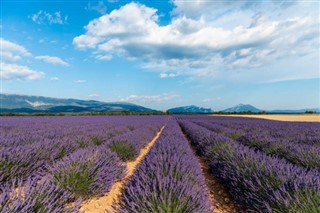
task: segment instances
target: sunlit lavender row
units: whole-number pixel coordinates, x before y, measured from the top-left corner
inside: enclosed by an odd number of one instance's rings
[[[308,133],[312,134],[313,140],[319,140],[320,136],[317,122],[316,124],[305,123],[293,123],[292,133],[290,130],[291,124],[287,122],[273,122],[262,120],[218,117],[181,116],[178,120],[183,130],[201,155],[206,159],[214,176],[218,177],[229,190],[234,199],[251,210],[261,212],[304,212],[309,213],[316,212],[320,212],[320,174],[316,169],[312,169],[316,165],[310,166],[305,166],[302,162],[311,161],[308,152],[307,145],[304,143]],[[277,133],[278,135],[272,139],[268,140],[268,148],[275,147],[273,152],[266,152],[265,146],[261,145],[261,149],[249,143],[244,143],[243,141],[247,134],[259,135],[261,130],[261,134],[273,134]],[[318,148],[310,146],[309,152],[313,153]],[[305,137],[300,137],[297,128],[301,126],[300,130]],[[263,143],[258,140],[251,142],[256,144]],[[281,136],[281,132],[290,132]],[[288,149],[286,153],[280,149]],[[296,141],[292,140],[296,137]]]
[[[80,206],[80,202],[96,196],[102,196],[109,191],[114,182],[122,179],[126,173],[126,161],[134,160],[145,145],[154,138],[156,134],[167,121],[167,117],[155,116],[133,116],[129,117],[117,116],[103,117],[2,117],[1,128],[2,132],[0,146],[0,212],[66,212],[70,210],[71,203],[77,204],[71,210],[75,211]]]
[[[1,117],[0,130],[0,213],[37,212],[79,212],[88,201],[107,195],[116,183],[120,181],[123,186],[119,196],[119,202],[113,203],[116,212],[130,213],[151,212],[191,213],[219,211],[217,196],[209,183],[212,177],[220,188],[225,188],[229,197],[242,211],[268,213],[290,213],[294,212],[313,213],[320,212],[320,123],[270,121],[261,119],[241,118],[218,116],[191,116],[114,116],[52,117]],[[145,149],[146,155],[141,157],[141,150],[153,141],[159,132],[159,137],[149,151]],[[132,175],[127,178],[129,164],[139,162]],[[204,167],[212,173],[204,175],[202,169]],[[104,210],[111,208],[103,206]]]
[[[215,132],[231,138],[247,146],[264,152],[270,155],[274,155],[278,157],[283,158],[290,162],[310,169],[314,168],[320,171],[320,146],[315,142],[320,141],[320,134],[319,129],[320,127],[317,123],[313,124],[308,124],[308,129],[301,129],[297,135],[298,130],[293,128],[290,132],[290,134],[283,132],[282,138],[278,132],[276,136],[274,136],[273,128],[278,125],[277,131],[279,132],[284,131],[280,125],[284,123],[275,122],[271,123],[269,128],[266,124],[270,123],[267,121],[264,127],[256,127],[260,125],[253,125],[251,129],[244,128],[244,124],[240,124],[236,127],[229,127],[221,124],[219,120],[212,123],[196,121],[197,124]],[[256,123],[262,124],[266,121],[256,120]],[[300,133],[306,135],[307,138],[302,138]],[[312,141],[315,143],[303,143],[307,141]],[[295,132],[296,136],[294,136],[294,130]],[[286,131],[290,131],[287,128]],[[302,132],[304,130],[307,132]]]
[[[187,140],[182,133],[179,126],[175,120],[170,120],[157,142],[152,148],[143,161],[124,190],[123,196],[120,204],[119,211],[124,213],[159,212],[185,213],[194,212],[208,213],[212,211],[211,207],[212,205],[205,187],[205,181],[201,171],[199,162],[190,147]]]

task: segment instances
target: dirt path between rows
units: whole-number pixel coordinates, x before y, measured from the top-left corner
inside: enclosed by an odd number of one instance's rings
[[[205,160],[198,156],[199,161],[202,171],[203,174],[205,178],[208,192],[210,197],[213,204],[213,209],[214,209],[213,213],[234,213],[245,212],[244,208],[233,200],[230,195],[226,188],[221,184],[219,180],[212,175],[209,169],[209,167],[205,161]]]
[[[110,190],[105,196],[97,198],[92,199],[88,201],[87,201],[82,205],[81,210],[85,212],[86,213],[103,213],[107,211],[112,211],[112,205],[118,203],[120,196],[121,198],[122,189],[133,174],[137,167],[142,161],[151,148],[160,136],[165,127],[164,125],[150,143],[141,150],[139,156],[134,160],[136,161],[128,162],[127,165],[127,171],[128,171],[126,175],[122,180],[115,182],[111,189]]]
[[[210,171],[209,166],[205,160],[200,156],[198,155],[196,150],[191,143],[186,135],[184,134],[188,141],[189,141],[189,145],[198,159],[202,172],[202,173],[205,178],[206,185],[206,189],[211,199],[211,201],[213,205],[212,210],[213,208],[213,213],[234,213],[245,212],[244,208],[233,200],[230,195],[226,188],[220,182],[217,178],[212,175]],[[184,133],[182,129],[180,130]]]

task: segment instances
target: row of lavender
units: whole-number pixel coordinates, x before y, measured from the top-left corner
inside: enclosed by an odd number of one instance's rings
[[[80,141],[84,137],[97,136],[111,137],[115,134],[119,134],[127,130],[132,130],[141,126],[151,121],[147,117],[143,116],[139,117],[134,116],[132,117],[127,117],[124,119],[120,116],[112,116],[107,118],[98,116],[94,117],[84,116],[80,118],[78,117],[58,117],[1,117],[0,133],[1,131],[0,140],[0,150],[7,147],[29,145],[39,142],[47,141],[56,143],[57,139],[64,140],[63,142],[69,143],[75,141]]]
[[[119,212],[126,213],[157,212],[180,213],[195,212],[208,213],[213,211],[211,208],[212,205],[205,187],[205,181],[198,161],[190,147],[187,140],[182,133],[180,128],[175,120],[170,120],[166,127],[157,141],[133,175],[128,184],[125,188],[119,206],[116,207]]]
[[[230,122],[230,118],[225,120],[217,117],[216,119],[207,121],[195,120],[196,123],[217,133],[219,133],[236,140],[241,143],[252,148],[265,152],[266,154],[273,155],[283,158],[290,162],[307,168],[308,169],[316,169],[320,172],[320,146],[317,145],[316,141],[320,141],[320,123],[304,123],[300,124],[302,126],[299,131],[293,127],[289,133],[288,133],[291,126],[298,126],[299,123],[289,122],[290,125],[286,122],[269,121],[258,119],[254,119],[246,125],[247,120],[242,118],[236,118],[237,124]],[[307,135],[307,133],[314,136],[301,139],[301,135]],[[227,120],[231,124],[230,126],[222,124]],[[283,131],[283,136],[278,134]],[[305,126],[308,126],[308,129],[304,129]],[[276,129],[278,133],[274,133],[275,129]],[[288,124],[285,127],[284,124]],[[314,143],[310,143],[311,140]]]
[[[128,137],[131,141],[135,138],[140,137],[141,132],[145,132],[152,134],[160,128],[164,124],[159,123],[155,120],[141,117],[135,117],[123,119],[120,117],[112,117],[103,120],[103,117],[92,117],[91,120],[87,117],[83,117],[87,123],[83,122],[82,118],[68,117],[52,118],[52,122],[49,117],[44,118],[45,122],[37,117],[30,117],[28,121],[26,125],[18,122],[16,126],[9,122],[3,121],[2,124],[8,129],[12,127],[11,132],[6,134],[7,138],[1,144],[10,141],[10,135],[18,135],[23,140],[15,140],[19,142],[29,141],[30,137],[37,138],[36,142],[29,144],[10,146],[0,150],[0,183],[9,181],[14,177],[25,178],[37,174],[42,174],[46,173],[46,168],[52,165],[64,157],[82,148],[100,145],[118,141],[125,142]],[[28,132],[24,135],[24,128],[29,129],[30,125],[34,127],[35,132]],[[44,125],[46,123],[50,123],[51,127]],[[148,127],[154,127],[154,131]],[[137,147],[135,156],[139,150]],[[139,143],[141,146],[145,143]],[[144,131],[145,128],[149,131]],[[20,126],[22,130],[19,131]],[[60,123],[58,122],[60,118]]]
[[[255,136],[257,137],[262,138],[271,138],[275,139],[284,140],[294,143],[299,143],[320,146],[320,123],[314,122],[286,122],[276,121],[261,119],[248,118],[222,117],[216,117],[213,119],[209,115],[208,117],[200,116],[195,116],[192,121],[199,122],[204,122],[208,123],[213,124],[212,128],[214,128],[214,125],[218,125],[217,131],[222,131],[230,129],[236,134],[232,136],[237,136],[237,134],[250,133],[260,133]]]
[[[204,156],[208,162],[212,173],[220,179],[227,186],[230,191],[232,196],[242,204],[255,211],[262,212],[304,212],[308,213],[315,212],[320,212],[320,175],[318,171],[293,164],[275,155],[270,155],[245,145],[229,137],[231,132],[224,127],[232,126],[233,128],[244,129],[241,125],[245,125],[245,121],[237,119],[224,118],[190,117],[179,117],[178,120],[183,130],[197,149],[200,155]],[[199,123],[203,125],[205,122],[207,128],[199,125]],[[254,121],[248,120],[249,125]],[[214,126],[215,122],[220,125]],[[211,124],[212,128],[207,124]]]
[[[23,118],[30,126],[34,125],[33,130],[16,119],[17,125],[8,118],[8,122],[2,122],[1,128],[6,130],[6,137],[34,130],[33,134],[25,134],[33,140],[26,139],[11,143],[9,139],[0,144],[11,144],[0,149],[0,212],[20,212],[26,209],[31,212],[39,209],[43,212],[60,212],[59,208],[67,209],[71,201],[77,201],[104,194],[109,190],[114,182],[124,177],[126,170],[125,161],[132,160],[139,154],[140,149],[149,142],[166,122],[166,118],[157,116],[151,117],[138,117],[44,117],[44,120],[35,117]],[[16,190],[17,187],[24,190]]]

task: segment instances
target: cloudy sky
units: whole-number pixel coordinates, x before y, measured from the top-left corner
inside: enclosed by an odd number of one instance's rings
[[[126,101],[161,110],[172,107],[192,104],[220,110],[241,103],[248,103],[262,109],[295,109],[320,106],[319,39],[319,1],[280,0],[272,1],[236,0],[186,1],[180,0],[134,1],[103,0],[99,1],[45,0],[19,1],[1,0],[1,92],[67,98],[91,99],[105,101]]]

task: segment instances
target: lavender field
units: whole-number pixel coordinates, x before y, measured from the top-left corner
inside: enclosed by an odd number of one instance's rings
[[[206,116],[82,116],[0,117],[0,213],[33,212],[109,212],[112,207],[112,212],[131,213],[152,212],[175,213],[238,212],[315,213],[320,212],[320,123],[271,121],[262,119]],[[222,205],[219,200],[220,193],[215,193],[208,180],[214,180],[225,189],[230,202]],[[100,207],[90,211],[85,208],[90,202]],[[98,203],[107,196],[112,197],[111,203]],[[114,191],[117,184],[121,186],[119,192]],[[209,174],[203,172],[208,168]],[[129,170],[134,171],[129,176]]]

